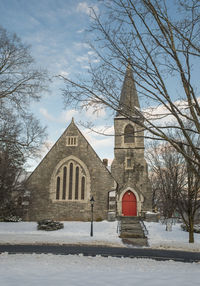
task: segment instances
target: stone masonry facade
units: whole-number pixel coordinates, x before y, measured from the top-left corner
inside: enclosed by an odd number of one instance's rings
[[[151,186],[149,182],[147,166],[144,156],[144,133],[140,126],[142,122],[138,111],[140,108],[139,101],[132,72],[128,66],[127,68],[119,105],[119,109],[114,120],[115,139],[114,156],[110,172],[105,164],[100,159],[76,125],[73,120],[58,140],[31,175],[26,182],[27,188],[31,193],[30,204],[25,220],[34,221],[42,219],[50,219],[67,221],[88,221],[91,217],[91,207],[90,200],[92,196],[95,199],[94,210],[94,220],[114,219],[118,216],[140,216],[144,217],[145,213],[152,210],[152,195]]]
[[[72,122],[60,138],[28,179],[27,184],[28,189],[31,190],[30,206],[26,219],[29,220],[34,221],[46,218],[58,220],[69,220],[86,221],[90,220],[91,214],[91,209],[90,200],[93,195],[95,202],[94,220],[107,219],[108,205],[108,192],[116,188],[116,183],[111,174],[76,126],[72,119]],[[70,168],[65,176],[69,184],[65,184],[66,193],[65,194],[65,199],[63,199],[63,182],[62,175],[60,179],[60,191],[59,198],[56,199],[57,187],[57,179],[60,171],[71,164],[73,167],[73,173],[71,183],[70,182]],[[76,168],[79,168],[79,177],[85,178],[84,181],[85,185],[82,191],[84,190],[84,194],[77,193],[77,198],[76,195],[76,189],[80,189],[82,186],[82,181],[77,178]],[[76,144],[69,146],[67,140],[76,138]],[[71,197],[69,198],[70,186],[71,188]],[[79,187],[76,186],[76,179]],[[80,198],[82,194],[84,197]]]
[[[148,177],[148,173],[147,166],[146,162],[144,158],[144,134],[140,130],[141,128],[136,124],[122,117],[115,117],[115,148],[114,152],[115,156],[111,168],[111,172],[114,177],[117,181],[117,190],[116,194],[117,208],[117,212],[118,216],[123,215],[122,210],[122,202],[123,196],[128,190],[134,193],[136,197],[137,201],[137,216],[143,216],[145,212],[151,210],[152,206],[152,197],[151,186]],[[132,125],[136,134],[135,138],[133,143],[124,143],[124,133],[125,128],[128,124]]]

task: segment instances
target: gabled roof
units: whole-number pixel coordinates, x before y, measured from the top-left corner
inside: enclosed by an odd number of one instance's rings
[[[56,146],[69,131],[73,129],[73,130],[77,130],[76,131],[87,143],[92,153],[93,153],[97,160],[108,173],[113,177],[110,171],[103,163],[102,161],[93,148],[82,133],[81,132],[77,126],[74,121],[74,119],[73,117],[71,122],[58,139],[51,148],[40,162],[36,168],[33,171],[28,178],[28,181],[32,175],[43,163],[46,158],[48,158],[49,154],[56,148]]]

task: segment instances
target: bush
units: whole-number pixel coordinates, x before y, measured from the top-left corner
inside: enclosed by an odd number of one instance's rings
[[[99,217],[94,221],[99,222],[103,221],[104,220],[100,217]]]
[[[40,230],[51,231],[58,230],[64,228],[64,224],[62,223],[47,219],[43,219],[45,220],[38,221],[38,224],[37,229]]]
[[[0,221],[3,222],[18,222],[22,221],[22,218],[18,217],[20,216],[11,215],[9,216],[4,216],[0,217]]]
[[[196,225],[194,225],[194,232],[196,233],[200,233],[200,224]],[[181,224],[181,227],[183,231],[187,231],[188,232],[187,226],[185,224]]]

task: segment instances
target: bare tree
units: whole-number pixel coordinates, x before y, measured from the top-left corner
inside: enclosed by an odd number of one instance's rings
[[[96,109],[106,107],[135,122],[135,114],[141,119],[136,122],[143,129],[147,131],[146,137],[166,141],[180,154],[185,158],[195,182],[198,183],[200,171],[200,151],[196,140],[192,140],[191,134],[196,135],[200,134],[200,111],[197,73],[199,69],[200,51],[200,4],[198,0],[174,0],[170,1],[164,0],[118,0],[100,2],[101,16],[92,11],[91,15],[92,19],[89,32],[91,47],[96,54],[99,62],[91,65],[88,74],[75,80],[63,77],[66,84],[64,95],[65,103],[85,108],[92,106]],[[136,109],[131,114],[128,106],[119,109],[120,90],[127,66],[133,73],[135,82],[142,106],[142,110]],[[167,130],[173,130],[172,135]],[[177,133],[182,136],[173,136]]]
[[[47,76],[47,72],[43,70],[39,70],[34,67],[34,61],[30,54],[30,48],[21,42],[21,40],[15,35],[10,34],[0,26],[0,120],[1,118],[0,142],[6,142],[14,144],[17,144],[22,147],[30,150],[37,146],[37,147],[44,129],[40,127],[39,123],[30,112],[30,105],[31,101],[40,99],[42,91],[46,88]],[[12,138],[12,132],[5,130],[12,129],[12,124],[18,125],[18,135]]]
[[[41,127],[39,122],[30,111],[30,103],[34,100],[40,100],[41,92],[46,89],[47,75],[47,71],[36,69],[34,66],[34,61],[30,54],[30,48],[21,42],[21,40],[15,35],[10,34],[0,26],[0,198],[1,210],[5,209],[8,202],[11,202],[13,189],[18,188],[18,184],[17,179],[27,159],[31,156],[37,156],[42,143],[45,140],[46,136],[45,128]]]
[[[14,34],[10,34],[4,29],[0,25],[0,94],[1,104],[8,103],[20,111],[29,104],[31,99],[38,100],[40,97],[40,93],[45,87],[46,78],[47,74],[44,70],[39,70],[34,67],[34,61],[30,54],[30,47],[23,44],[19,38]]]
[[[151,176],[150,177],[154,194],[154,203],[161,213],[162,216],[167,219],[172,218],[177,210],[177,199],[178,201],[180,191],[186,187],[187,183],[186,179],[187,170],[186,172],[185,162],[184,158],[168,143],[160,143],[155,141],[146,149],[146,156],[150,169]]]
[[[176,212],[180,215],[189,233],[189,242],[194,242],[194,224],[200,208],[200,179],[189,165],[189,164],[181,154],[177,152],[175,148],[168,143],[163,143],[153,142],[146,151],[146,155],[151,171],[151,179],[154,196],[154,202],[161,213],[167,220],[173,217]],[[190,150],[188,147],[187,153],[190,154]]]
[[[66,84],[64,95],[66,104],[73,104],[82,108],[92,106],[96,109],[107,107],[134,121],[136,117],[130,115],[128,106],[119,110],[119,101],[122,82],[127,64],[133,72],[134,79],[142,106],[153,106],[151,108],[134,111],[144,120],[137,121],[141,128],[148,131],[147,136],[155,139],[168,141],[191,164],[191,168],[198,174],[200,165],[200,156],[199,149],[191,139],[189,133],[199,134],[200,130],[200,123],[199,118],[200,112],[198,87],[195,78],[198,70],[200,51],[200,5],[198,0],[172,1],[160,0],[114,0],[112,1],[101,1],[102,16],[92,12],[91,17],[90,39],[93,39],[91,45],[100,63],[91,64],[89,72],[86,77],[80,77],[74,81],[68,78],[63,78]],[[166,132],[170,128],[182,133],[181,141]],[[191,121],[193,128],[189,130],[184,121]],[[189,145],[193,156],[188,156],[186,150]],[[157,112],[160,106],[164,108],[163,112]]]
[[[193,166],[191,166],[191,163],[186,161],[185,163],[186,173],[185,182],[187,183],[185,187],[181,189],[177,195],[178,199],[177,202],[177,206],[183,220],[189,233],[189,242],[194,242],[194,229],[195,219],[200,209],[200,176],[193,171]],[[187,152],[188,156],[193,156],[193,154],[191,151],[190,147],[185,147],[188,148],[184,151]]]
[[[1,143],[0,152],[0,191],[0,216],[6,216],[11,214],[10,211],[15,211],[13,205],[13,200],[12,200],[14,192],[18,191],[21,186],[21,184],[18,179],[21,174],[23,170],[23,168],[24,160],[23,155],[14,145],[7,143],[3,145]]]
[[[200,53],[200,5],[198,0],[174,0],[170,1],[164,0],[114,0],[112,1],[101,1],[102,15],[97,15],[94,10],[91,14],[92,19],[90,29],[91,47],[94,51],[100,63],[91,64],[88,76],[74,80],[63,77],[66,84],[64,96],[66,104],[73,104],[82,108],[92,106],[96,109],[106,107],[117,112],[130,120],[135,121],[135,114],[143,120],[138,120],[137,124],[147,131],[146,137],[167,141],[177,152],[183,156],[197,183],[199,178],[200,158],[200,151],[196,140],[192,140],[191,134],[196,135],[200,134],[200,111],[197,74],[199,65]],[[119,109],[120,92],[126,66],[133,72],[135,85],[143,107],[149,106],[141,110],[135,109],[131,116],[128,105]],[[172,134],[168,133],[169,129],[173,130]],[[174,136],[177,132],[181,136]]]

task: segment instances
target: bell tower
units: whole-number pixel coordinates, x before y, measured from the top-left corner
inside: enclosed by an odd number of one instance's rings
[[[120,216],[141,216],[152,209],[151,187],[148,178],[147,164],[144,158],[144,131],[141,125],[143,119],[140,112],[140,106],[132,71],[130,64],[127,67],[121,93],[118,111],[114,120],[115,139],[114,158],[111,168],[111,172],[118,184],[117,195],[117,214]]]

